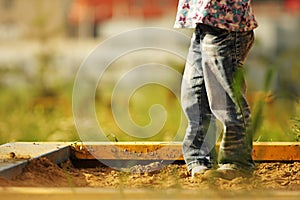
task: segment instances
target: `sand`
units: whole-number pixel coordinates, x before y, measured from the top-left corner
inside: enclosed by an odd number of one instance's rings
[[[57,165],[45,158],[41,158],[31,161],[25,168],[22,174],[11,180],[6,180],[0,177],[0,186],[5,187],[88,187],[114,189],[180,189],[201,190],[240,191],[279,191],[300,191],[300,162],[281,163],[283,162],[261,163],[258,164],[253,176],[249,178],[238,177],[232,180],[227,180],[219,178],[210,178],[199,176],[192,178],[187,172],[185,165],[181,164],[170,164],[166,166],[161,166],[159,162],[146,165],[141,165],[130,168],[126,172],[113,169],[103,165],[92,168],[76,168],[70,160],[64,163]],[[153,167],[158,169],[157,171],[145,170]]]

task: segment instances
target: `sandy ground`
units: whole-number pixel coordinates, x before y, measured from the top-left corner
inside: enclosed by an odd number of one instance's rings
[[[232,180],[227,180],[219,178],[206,178],[202,176],[193,179],[187,172],[185,165],[179,164],[170,164],[157,171],[147,173],[139,173],[136,167],[128,169],[136,173],[128,172],[120,172],[105,166],[101,166],[94,168],[75,168],[71,162],[69,161],[58,166],[45,158],[41,158],[31,162],[24,170],[22,174],[11,180],[0,179],[0,186],[5,187],[87,187],[113,189],[179,189],[202,190],[239,191],[289,191],[300,191],[300,162],[284,163],[277,162],[273,163],[263,163],[257,164],[257,168],[252,178],[245,178],[239,177]],[[137,167],[142,169],[157,166],[153,164]]]

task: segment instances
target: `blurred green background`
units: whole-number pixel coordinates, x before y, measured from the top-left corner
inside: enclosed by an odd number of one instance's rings
[[[172,28],[175,16],[177,1],[173,0],[158,1],[152,0],[130,0],[126,1],[94,0],[0,0],[0,144],[15,141],[80,141],[74,122],[72,112],[72,93],[74,80],[78,69],[91,50],[104,40],[117,33],[139,27],[154,27]],[[260,27],[255,31],[256,37],[256,42],[246,64],[246,71],[248,86],[248,96],[253,115],[253,123],[256,129],[254,137],[254,141],[300,141],[300,107],[299,103],[300,47],[299,35],[300,29],[300,13],[299,0],[261,0],[252,2]],[[132,96],[129,102],[129,109],[132,120],[141,127],[151,123],[148,113],[149,108],[156,103],[163,106],[167,114],[167,118],[163,128],[147,141],[182,141],[184,134],[184,129],[180,130],[178,136],[174,139],[181,122],[181,114],[180,103],[168,89],[154,84],[150,84],[138,89]],[[116,80],[132,67],[141,64],[141,60],[151,61],[155,54],[145,51],[142,55],[130,57],[130,59],[113,63],[111,70],[107,72],[106,78],[97,89],[96,96],[96,115],[106,137],[112,141],[136,141],[145,139],[130,136],[119,127],[114,118],[111,111],[111,95]],[[165,55],[160,52],[160,59],[154,61],[162,63],[182,73],[185,61],[174,56]],[[191,37],[192,30],[177,30]],[[189,44],[182,44],[181,48],[188,50]],[[183,124],[187,124],[184,118]]]

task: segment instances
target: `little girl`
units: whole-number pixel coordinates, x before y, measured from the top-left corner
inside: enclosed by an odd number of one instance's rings
[[[177,15],[174,28],[195,28],[191,43],[183,77],[181,95],[182,107],[188,119],[188,125],[183,144],[183,153],[186,164],[193,177],[197,174],[203,173],[219,164],[219,168],[213,171],[215,175],[230,179],[243,175],[251,175],[255,166],[252,157],[252,146],[251,113],[245,96],[246,88],[243,72],[243,65],[250,50],[253,44],[254,38],[253,30],[258,26],[251,8],[250,0],[179,0]],[[223,134],[217,158],[214,147],[217,135],[215,123],[217,118],[224,126]]]

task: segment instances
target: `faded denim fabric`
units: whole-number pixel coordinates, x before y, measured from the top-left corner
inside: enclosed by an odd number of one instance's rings
[[[197,24],[191,43],[183,77],[181,92],[181,97],[182,107],[188,119],[188,125],[183,144],[183,153],[185,161],[189,170],[198,165],[204,165],[210,167],[217,163],[222,164],[231,163],[246,169],[254,168],[254,165],[251,154],[252,150],[252,134],[250,129],[251,115],[249,107],[245,96],[246,86],[243,73],[243,65],[248,53],[253,45],[254,39],[253,31],[241,32],[233,32],[207,25],[201,24]],[[218,159],[215,149],[215,144],[221,133],[216,130],[216,119],[218,119],[224,126],[221,144],[218,154]]]

